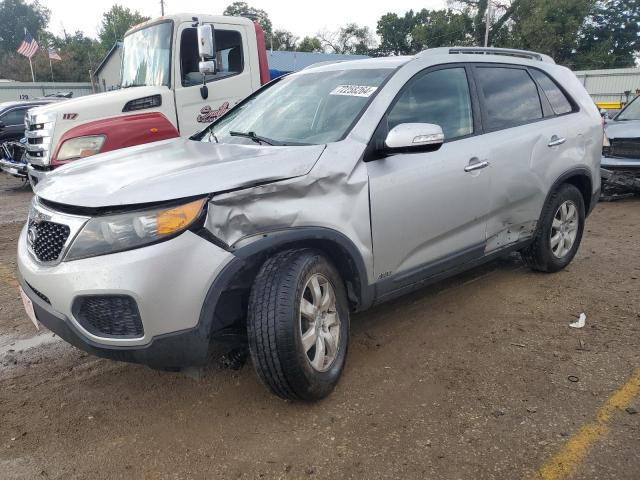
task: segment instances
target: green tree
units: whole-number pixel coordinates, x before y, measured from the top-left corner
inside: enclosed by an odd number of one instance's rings
[[[57,38],[54,44],[61,54],[62,61],[54,63],[54,77],[58,80],[86,82],[90,81],[89,70],[94,71],[103,59],[104,51],[102,44],[96,40],[86,36],[79,30],[72,34],[65,32],[62,38]]]
[[[592,69],[634,67],[637,53],[640,48],[640,2],[636,0],[610,0],[606,1],[598,1],[591,15],[587,17],[586,21],[579,38],[573,65],[576,69]]]
[[[225,8],[223,15],[230,16],[237,16],[249,18],[254,21],[257,21],[261,26],[264,32],[267,43],[269,45],[273,30],[272,23],[266,11],[249,6],[246,2],[236,1]]]
[[[472,18],[472,33],[475,45],[484,45],[485,28],[488,4],[488,0],[456,0],[449,3],[453,8]],[[493,38],[499,36],[503,29],[509,26],[516,10],[523,4],[535,3],[538,0],[506,0],[499,2],[492,1],[491,18],[491,26],[489,38],[489,43],[491,46]],[[553,2],[558,5],[564,2]]]
[[[380,36],[381,40],[379,48],[379,53],[383,55],[407,55],[415,52],[413,41],[412,33],[419,21],[413,10],[410,10],[401,17],[395,13],[387,13],[380,18],[377,24],[376,32]]]
[[[50,16],[50,11],[39,3],[37,0],[31,3],[27,3],[23,0],[0,0],[0,52],[8,53],[16,50],[24,38],[24,29],[26,28],[32,36],[37,39],[40,31],[45,29],[48,24]]]
[[[375,42],[369,28],[365,26],[361,27],[354,23],[350,23],[334,32],[322,32],[317,35],[323,47],[337,54],[353,54],[366,55],[371,54],[375,46]]]
[[[496,35],[494,45],[536,51],[550,55],[558,63],[571,66],[578,44],[579,37],[587,18],[595,4],[594,0],[564,0],[560,2],[553,0],[531,0],[519,4],[512,14],[511,23],[508,27],[508,36],[505,31]]]
[[[385,55],[404,55],[413,54],[426,48],[456,45],[465,45],[473,43],[473,20],[468,14],[455,12],[451,10],[430,10],[424,9],[415,13],[411,10],[400,16],[394,13],[383,15],[378,22],[377,32],[381,39],[379,53]]]
[[[128,8],[115,4],[108,11],[104,13],[98,33],[99,39],[105,53],[112,47],[115,42],[122,40],[126,31],[137,24],[150,19],[142,15],[137,11],[132,11]]]
[[[280,29],[274,31],[270,43],[266,45],[274,50],[292,51],[296,50],[296,46],[298,38],[294,34],[289,31]]]
[[[457,13],[451,10],[435,10],[431,11],[423,11],[421,17],[421,22],[412,30],[412,35],[414,47],[418,50],[447,46],[457,46],[472,45],[474,41],[472,19],[463,13]]]
[[[300,42],[297,46],[297,50],[301,52],[305,52],[318,53],[323,52],[322,42],[316,37],[305,36]]]

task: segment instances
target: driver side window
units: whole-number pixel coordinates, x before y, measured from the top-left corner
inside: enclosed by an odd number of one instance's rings
[[[473,133],[473,120],[469,86],[465,69],[462,66],[434,71],[414,77],[407,84],[389,113],[388,118],[388,125],[389,129],[403,123],[429,123],[441,126],[447,141]]]
[[[230,30],[221,30],[215,29],[217,71],[215,75],[207,75],[206,82],[213,81],[238,74],[243,71],[244,61],[241,32]],[[201,85],[203,80],[202,75],[199,71],[199,62],[197,32],[197,28],[187,28],[182,32],[180,44],[180,56],[182,83],[183,86]]]

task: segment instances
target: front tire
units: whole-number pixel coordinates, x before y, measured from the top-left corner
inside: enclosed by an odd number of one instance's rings
[[[580,245],[585,222],[585,211],[584,200],[579,190],[571,184],[562,184],[550,197],[544,207],[533,243],[521,251],[521,255],[525,263],[534,270],[551,273],[556,272],[566,267],[573,259]]]
[[[349,312],[346,294],[343,282],[335,268],[320,252],[309,249],[284,251],[268,259],[259,271],[251,291],[248,309],[248,335],[251,357],[258,376],[273,393],[285,399],[310,401],[322,399],[331,393],[338,381],[343,370],[346,358],[349,334]]]

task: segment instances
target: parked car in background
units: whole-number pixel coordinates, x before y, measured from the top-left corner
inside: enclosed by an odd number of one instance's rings
[[[640,194],[640,100],[636,97],[612,119],[605,122],[605,137],[603,149],[602,166],[603,190],[608,198],[613,199]]]
[[[519,251],[526,264],[537,271],[556,272],[572,262],[580,244],[586,219],[599,196],[602,125],[598,109],[573,73],[542,54],[521,51],[477,48],[440,48],[409,57],[367,59],[312,67],[269,83],[197,135],[112,152],[62,167],[39,183],[28,221],[18,240],[18,275],[29,315],[71,343],[96,355],[171,368],[206,362],[211,341],[231,332],[245,332],[254,366],[263,381],[277,396],[314,401],[331,393],[345,366],[351,314],[510,252]]]
[[[640,174],[640,100],[636,97],[612,119],[607,121],[605,127],[605,145],[603,150],[602,167],[608,169],[616,170],[623,169],[630,169],[637,170]]]
[[[24,137],[25,129],[25,116],[28,110],[35,107],[49,104],[60,100],[60,98],[48,98],[43,99],[16,101],[0,103],[0,143],[19,140]]]

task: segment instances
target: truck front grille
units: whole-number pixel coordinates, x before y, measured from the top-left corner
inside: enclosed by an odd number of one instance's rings
[[[127,338],[138,338],[145,334],[136,302],[132,297],[124,295],[105,295],[103,296],[83,296],[76,299],[72,308],[74,315],[80,324],[88,331],[99,336]]]
[[[43,115],[39,115],[28,112],[25,118],[25,135],[27,139],[26,150],[26,157],[29,163],[40,165],[46,165],[50,164],[51,142],[55,124],[55,117],[43,118]]]
[[[70,233],[69,226],[48,221],[36,222],[31,221],[29,225],[27,236],[28,245],[39,261],[44,262],[52,262],[58,260],[63,250]]]

